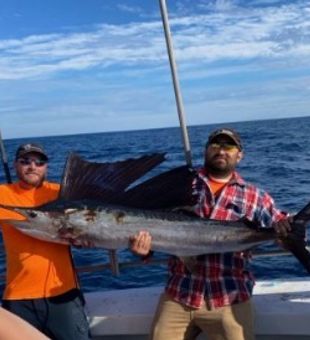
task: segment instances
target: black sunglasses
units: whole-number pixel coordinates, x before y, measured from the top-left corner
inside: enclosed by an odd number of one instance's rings
[[[31,165],[31,163],[33,163],[38,167],[44,166],[47,162],[47,161],[42,159],[28,158],[20,158],[16,161],[21,165],[26,166]]]
[[[213,142],[207,145],[209,146],[209,147],[215,150],[224,149],[222,150],[230,152],[239,148],[238,147],[236,144],[235,144],[224,142],[223,143],[219,142]]]

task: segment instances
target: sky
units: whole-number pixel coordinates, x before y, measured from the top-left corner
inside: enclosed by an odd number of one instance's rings
[[[0,130],[5,139],[14,138],[171,127],[179,124],[160,10],[159,0],[1,0],[0,11]],[[310,0],[166,0],[174,50],[187,124],[194,125],[276,118],[310,116]]]

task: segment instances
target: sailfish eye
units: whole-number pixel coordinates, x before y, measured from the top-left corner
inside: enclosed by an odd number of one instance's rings
[[[32,211],[29,213],[29,217],[33,218],[37,217],[37,213],[36,213]]]

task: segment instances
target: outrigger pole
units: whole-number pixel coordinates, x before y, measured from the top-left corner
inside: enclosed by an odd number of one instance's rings
[[[4,170],[7,183],[12,183],[11,175],[10,172],[8,164],[7,157],[3,141],[1,133],[1,130],[0,133],[0,146],[1,158]]]
[[[185,121],[185,115],[183,102],[179,83],[176,64],[174,56],[173,47],[170,29],[169,25],[167,8],[166,4],[166,0],[160,0],[160,7],[164,30],[165,33],[166,43],[169,59],[173,83],[176,102],[179,119],[180,125],[182,132],[182,136],[183,140],[184,148],[185,159],[188,166],[192,167],[192,163],[191,150],[189,140],[188,133]]]

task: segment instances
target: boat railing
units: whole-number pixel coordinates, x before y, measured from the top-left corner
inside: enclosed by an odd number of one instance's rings
[[[111,270],[114,275],[118,276],[121,269],[139,267],[143,266],[158,265],[167,265],[169,255],[167,258],[161,259],[151,258],[146,261],[139,260],[137,261],[127,261],[119,263],[117,259],[116,252],[112,251],[115,254],[112,253],[113,258],[110,257],[110,262],[102,263],[97,264],[93,265],[77,266],[76,269],[77,273],[81,274],[84,273],[99,272],[105,270]],[[279,249],[275,250],[263,251],[264,250],[256,251],[246,251],[249,257],[261,258],[265,257],[280,256],[287,256],[292,254],[289,251]],[[5,274],[0,274],[0,282],[3,282],[5,279]],[[305,248],[310,252],[310,244]]]
[[[79,273],[94,272],[110,269],[116,275],[118,275],[120,269],[144,266],[155,265],[166,265],[168,261],[168,258],[164,259],[160,259],[152,258],[147,261],[142,261],[140,260],[136,261],[132,261],[122,262],[118,263],[116,258],[114,257],[113,261],[108,262],[110,263],[105,263],[93,265],[79,266],[75,269]],[[247,251],[250,255],[250,257],[261,258],[265,257],[278,256],[287,256],[292,254],[288,251],[279,249],[278,250],[260,251],[255,251],[251,252]],[[306,250],[310,251],[310,246],[308,245]]]

